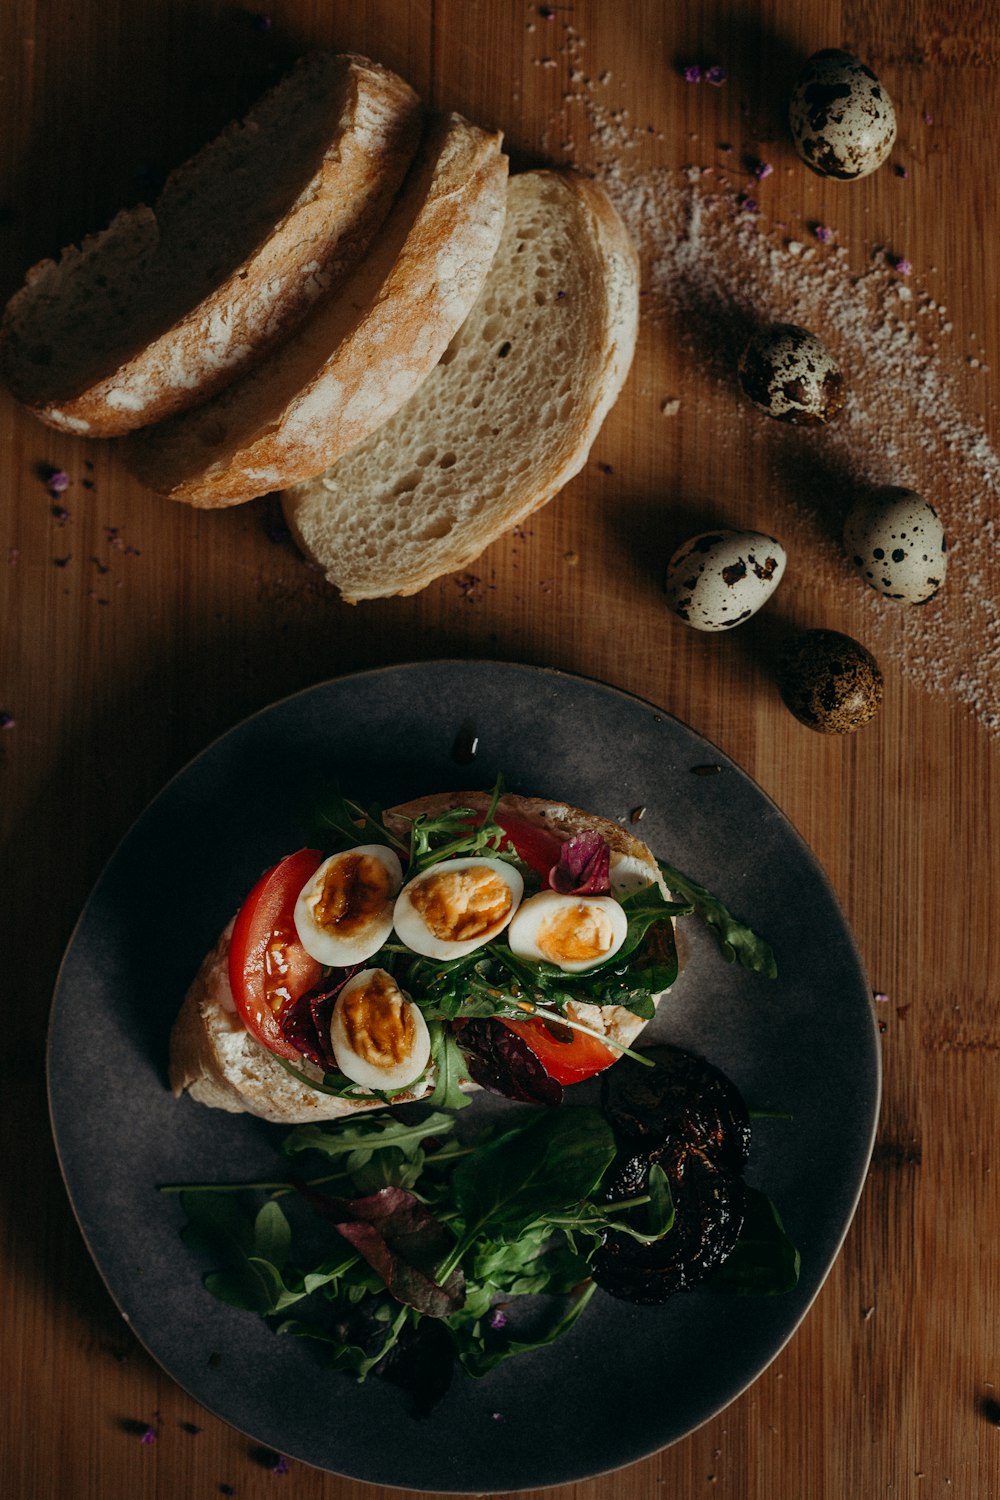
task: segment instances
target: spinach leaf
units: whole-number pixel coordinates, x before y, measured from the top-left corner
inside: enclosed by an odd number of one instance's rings
[[[800,1254],[785,1230],[777,1209],[768,1197],[757,1189],[748,1188],[746,1213],[740,1235],[733,1252],[707,1283],[714,1289],[738,1294],[771,1295],[790,1291],[797,1285],[800,1271]]]
[[[493,1238],[511,1242],[543,1217],[587,1197],[595,1189],[616,1154],[613,1130],[599,1110],[583,1106],[565,1106],[540,1113],[496,1138],[456,1167],[452,1181],[455,1202],[466,1227],[447,1264],[457,1264],[468,1248],[487,1230]]]

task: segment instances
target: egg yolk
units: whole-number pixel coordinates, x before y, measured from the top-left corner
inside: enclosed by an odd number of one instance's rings
[[[599,959],[609,952],[613,945],[614,935],[611,919],[603,909],[581,901],[571,906],[561,906],[540,922],[535,939],[538,950],[552,963],[583,963]]]
[[[391,877],[383,864],[377,858],[365,854],[349,853],[331,863],[324,877],[313,907],[314,921],[324,930],[347,935],[363,930],[385,907],[392,894]]]
[[[468,941],[482,936],[504,922],[513,904],[509,887],[503,879],[487,866],[473,866],[458,870],[446,870],[431,873],[410,888],[410,900],[433,936],[445,942]]]
[[[351,1050],[360,1058],[375,1067],[388,1068],[400,1065],[410,1056],[416,1040],[416,1025],[412,1008],[390,975],[381,970],[372,970],[366,983],[354,986],[342,996],[340,1010],[346,1040]]]

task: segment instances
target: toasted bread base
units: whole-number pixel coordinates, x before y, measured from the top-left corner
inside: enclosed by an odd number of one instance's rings
[[[374,1096],[334,1097],[309,1088],[291,1076],[275,1057],[252,1038],[236,1014],[226,968],[232,921],[201,965],[174,1024],[170,1041],[169,1079],[176,1096],[186,1093],[199,1103],[233,1112],[247,1112],[275,1123],[289,1125],[333,1119],[366,1109],[385,1108],[384,1102]],[[565,839],[588,829],[603,835],[615,859],[627,859],[648,883],[663,885],[656,862],[648,846],[617,823],[558,802],[506,794],[500,807]],[[602,1032],[619,1045],[630,1046],[646,1023],[621,1007],[599,1007],[570,1001],[566,1009],[571,1017]],[[460,806],[485,813],[490,799],[485,793],[442,793],[401,805],[386,812],[386,820],[395,831],[405,831],[411,818]],[[414,1092],[398,1096],[397,1103],[413,1102],[434,1090],[431,1072]],[[321,1078],[320,1072],[304,1060],[300,1071]],[[472,1091],[476,1086],[469,1081],[462,1085]]]

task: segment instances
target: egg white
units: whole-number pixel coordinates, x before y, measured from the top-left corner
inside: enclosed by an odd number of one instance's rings
[[[351,977],[341,989],[334,1006],[330,1023],[330,1042],[337,1065],[347,1078],[369,1089],[387,1091],[402,1089],[415,1082],[425,1070],[430,1059],[431,1043],[427,1024],[419,1008],[385,970],[365,969]],[[379,1032],[391,1034],[392,1046],[388,1049],[379,1045]],[[407,1023],[413,1029],[409,1044],[404,1050],[402,1043]]]
[[[627,935],[628,921],[622,906],[611,896],[593,896],[564,894],[551,890],[544,890],[522,902],[508,930],[507,939],[512,951],[519,957],[554,964],[566,973],[582,973],[608,960],[621,948]],[[604,913],[611,927],[610,941],[606,949],[595,957],[579,960],[554,957],[539,944],[540,933],[546,923],[572,913],[576,907],[587,913]]]
[[[472,856],[441,861],[420,874],[402,888],[396,900],[393,915],[393,924],[399,940],[419,955],[444,961],[464,956],[497,937],[504,929],[519,906],[523,893],[523,878],[517,869],[505,861],[492,858]],[[432,930],[413,898],[415,891],[419,900],[419,887],[429,881],[442,876],[460,875],[464,870],[485,868],[504,882],[511,901],[502,917],[473,938],[455,939],[444,937]]]
[[[345,967],[365,961],[384,944],[392,931],[393,903],[402,883],[402,871],[399,859],[393,850],[382,844],[361,845],[331,856],[324,861],[303,888],[297,899],[294,910],[294,922],[299,939],[306,950],[317,962],[330,966]],[[378,909],[369,913],[365,921],[348,929],[340,928],[337,923],[323,923],[317,911],[326,881],[338,865],[357,856],[371,858],[380,864],[386,875],[386,898]]]

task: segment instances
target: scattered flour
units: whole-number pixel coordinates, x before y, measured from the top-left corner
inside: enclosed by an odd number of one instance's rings
[[[825,429],[792,429],[773,423],[764,441],[784,540],[812,558],[825,595],[866,611],[865,641],[881,660],[928,692],[946,694],[964,704],[989,731],[1000,733],[1000,460],[985,431],[985,419],[968,417],[970,371],[989,373],[978,356],[961,349],[947,309],[919,288],[909,266],[876,249],[860,274],[833,237],[767,221],[753,180],[715,165],[677,170],[645,167],[640,160],[649,132],[609,105],[605,88],[585,75],[582,38],[565,27],[569,87],[563,101],[561,149],[550,132],[550,147],[573,159],[573,136],[587,134],[586,168],[600,179],[633,234],[643,265],[644,321],[662,325],[689,364],[705,422],[717,421],[721,442],[733,427],[734,375],[738,353],[755,326],[770,321],[798,322],[823,337],[844,366],[850,393],[844,411]],[[859,490],[901,484],[926,495],[942,516],[950,546],[947,581],[937,598],[920,607],[892,605],[860,582],[839,546],[840,520]]]

